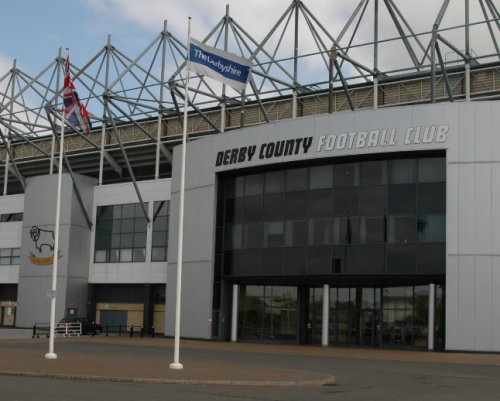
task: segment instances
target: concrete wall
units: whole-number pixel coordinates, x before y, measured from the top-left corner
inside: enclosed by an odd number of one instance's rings
[[[438,150],[445,150],[447,157],[447,277],[446,300],[446,348],[453,350],[478,350],[500,351],[500,291],[495,290],[500,287],[500,133],[500,102],[446,103],[340,113],[278,122],[199,139],[189,143],[187,153],[184,257],[182,287],[182,315],[181,336],[211,338],[208,320],[211,316],[215,214],[216,172],[304,160],[384,153]],[[176,147],[174,155],[170,233],[177,233],[180,165],[180,147]],[[297,140],[298,148],[291,155],[267,158],[270,144],[289,139]],[[168,278],[170,284],[176,281],[177,238],[171,234],[169,244],[169,257]],[[167,287],[167,335],[173,335],[175,296],[175,286],[171,285]],[[299,146],[310,140],[312,145],[307,149]],[[248,149],[254,149],[253,157],[248,157]],[[386,130],[386,139],[382,140],[382,130]]]
[[[54,253],[48,245],[51,241],[55,219],[57,176],[39,176],[28,179],[25,195],[18,291],[18,304],[16,325],[20,327],[30,327],[35,323],[47,323],[50,319],[50,301],[47,296],[47,292],[52,286],[53,263],[42,265],[36,263],[52,259]],[[88,283],[88,251],[91,233],[76,197],[71,177],[65,173],[62,178],[59,251],[57,288],[56,321],[65,316],[67,308],[75,308],[78,315],[86,316]],[[83,176],[76,176],[78,186],[87,209],[91,212],[94,180]],[[38,242],[34,241],[30,233],[34,226],[46,230]]]

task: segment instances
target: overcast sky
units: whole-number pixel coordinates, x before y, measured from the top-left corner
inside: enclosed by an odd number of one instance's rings
[[[168,20],[168,29],[182,41],[187,37],[187,16],[192,16],[192,36],[201,40],[225,14],[227,3],[230,7],[230,15],[260,43],[266,34],[291,3],[291,0],[74,0],[0,0],[2,15],[0,26],[0,78],[11,68],[13,60],[17,59],[18,66],[32,75],[36,74],[56,57],[59,48],[70,47],[72,63],[81,66],[104,46],[110,33],[114,45],[133,58],[162,30],[164,20]],[[359,1],[355,0],[304,0],[303,2],[334,37],[338,35]],[[429,31],[441,5],[442,0],[394,0],[416,32]],[[462,24],[464,20],[464,0],[451,0],[443,26]],[[356,42],[372,40],[373,24],[373,0],[371,0],[366,17],[360,27]],[[380,16],[380,38],[396,35],[396,30],[389,20],[383,1],[379,1],[381,9]],[[401,45],[391,50],[381,50],[382,63],[397,63],[404,49]],[[314,51],[314,41],[307,39],[305,22],[301,24],[301,52]],[[471,0],[471,21],[482,18],[479,0]],[[473,46],[484,46],[491,40],[484,40],[485,31],[472,33]],[[372,55],[365,51],[361,51],[356,55],[372,67]],[[457,47],[464,49],[463,33],[456,32],[455,38],[458,42]],[[495,0],[496,7],[500,9],[500,0]],[[284,39],[293,44],[292,36]]]

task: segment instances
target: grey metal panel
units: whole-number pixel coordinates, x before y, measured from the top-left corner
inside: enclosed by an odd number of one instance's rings
[[[460,125],[458,149],[459,159],[460,162],[475,162],[475,147],[474,118],[473,112],[474,110],[474,105],[470,103],[466,104],[460,105],[459,124]]]
[[[470,190],[474,190],[474,209],[475,213],[474,220],[474,252],[477,254],[491,254],[494,250],[492,244],[492,200],[491,195],[493,187],[491,177],[491,163],[476,163],[475,168],[474,188]]]
[[[213,270],[211,261],[204,262],[183,262],[182,279],[181,320],[181,337],[211,339],[212,297],[212,290]],[[165,334],[168,336],[174,336],[175,308],[175,285],[167,285],[166,314]],[[168,270],[168,283],[175,283],[177,278],[177,264],[173,264],[169,263]]]
[[[475,256],[459,256],[458,277],[458,325],[457,329],[458,335],[458,349],[463,350],[474,350],[475,346],[475,341],[474,337],[475,331],[475,315],[474,317],[475,309],[474,305],[475,297],[473,284],[475,277]]]
[[[492,300],[491,304],[492,312],[492,331],[493,343],[492,350],[500,350],[500,291],[497,290],[500,288],[500,256],[496,255],[497,256],[493,256],[492,265]]]
[[[500,127],[500,114],[498,111],[498,107],[491,106],[490,109],[491,129],[492,127],[491,138],[491,160],[496,162],[500,161],[500,137],[498,127]]]
[[[492,225],[492,229],[491,240],[493,248],[494,253],[498,256],[500,252],[500,187],[500,163],[493,163],[492,166],[492,174],[491,179],[492,185],[491,198],[492,216],[491,214]]]
[[[447,255],[446,278],[446,298],[445,302],[446,306],[446,311],[445,315],[446,323],[446,340],[445,338],[446,349],[451,350],[459,349],[459,284],[458,256],[453,256]]]
[[[474,294],[475,292],[474,309],[474,324],[475,330],[474,337],[475,351],[488,351],[492,349],[493,344],[493,317],[494,313],[492,307],[492,297],[493,293],[492,280],[492,256],[476,256],[475,263]]]
[[[459,164],[459,171],[458,197],[459,209],[458,219],[459,223],[459,253],[464,254],[473,254],[475,241],[474,236],[474,227],[475,209],[474,205],[475,199],[474,195],[475,193],[475,173],[474,175],[475,167],[471,162],[470,164]]]
[[[447,185],[446,198],[446,221],[447,227],[446,231],[447,253],[450,254],[458,254],[459,250],[459,178],[460,180],[459,171],[459,164],[453,164],[447,163],[447,180],[446,187]]]
[[[475,155],[474,160],[477,162],[487,162],[491,161],[492,150],[491,149],[491,140],[493,135],[497,135],[497,133],[491,129],[491,106],[488,105],[474,104],[474,113],[473,117],[474,125],[473,134],[468,134],[474,138],[475,148]]]

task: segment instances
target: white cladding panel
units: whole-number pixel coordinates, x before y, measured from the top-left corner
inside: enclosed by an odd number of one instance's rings
[[[135,283],[166,284],[167,262],[145,262],[123,263],[94,263],[94,247],[95,235],[93,235],[90,253],[90,259],[89,282],[95,284],[131,284]],[[96,213],[97,207],[107,205],[115,205],[139,202],[133,183],[122,183],[118,184],[101,186],[96,186],[94,192],[94,202],[95,206],[93,216],[93,223],[95,227]],[[153,205],[155,201],[161,201],[170,200],[171,186],[171,179],[162,179],[160,180],[137,182],[143,201],[148,204],[147,208],[150,219],[152,219],[153,211]],[[147,230],[146,261],[151,260],[150,256],[152,232],[152,223]]]
[[[497,255],[493,257],[492,266],[492,300],[491,304],[492,314],[492,346],[491,350],[500,350],[500,291],[497,290],[500,288],[500,256]]]
[[[492,256],[477,256],[475,262],[475,274],[474,281],[475,289],[474,312],[475,320],[474,324],[475,330],[474,336],[475,340],[474,342],[475,346],[474,350],[479,351],[486,351],[492,349],[493,335],[492,326],[494,313],[491,307],[493,291],[492,284]]]

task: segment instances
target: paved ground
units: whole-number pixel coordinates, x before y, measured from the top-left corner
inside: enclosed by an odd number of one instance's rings
[[[365,364],[372,361],[434,364],[441,367],[445,364],[471,367],[471,371],[487,366],[500,367],[500,354],[456,353],[434,353],[418,351],[405,351],[370,349],[324,348],[320,347],[233,343],[182,340],[180,354],[184,369],[179,371],[169,369],[168,365],[173,360],[173,340],[160,337],[155,338],[90,336],[66,338],[56,337],[55,351],[58,356],[57,360],[48,360],[43,357],[48,350],[48,338],[31,339],[31,330],[0,329],[0,375],[46,377],[108,381],[152,383],[167,383],[263,385],[322,385],[335,383],[335,377],[344,372],[332,371],[328,365],[316,362],[320,360],[347,360]]]

